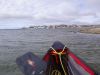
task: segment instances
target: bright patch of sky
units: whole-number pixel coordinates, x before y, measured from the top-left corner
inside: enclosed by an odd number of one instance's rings
[[[1,29],[3,26],[4,28],[11,27],[18,27],[27,26],[31,24],[35,25],[39,24],[37,25],[50,24],[100,24],[100,7],[99,9],[100,5],[100,0],[0,0],[0,25]],[[17,24],[18,22],[22,24]],[[12,21],[9,21],[10,20]],[[11,22],[13,23],[10,23]]]

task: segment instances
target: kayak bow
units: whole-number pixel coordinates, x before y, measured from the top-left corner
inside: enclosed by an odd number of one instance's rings
[[[43,60],[47,62],[47,70],[46,71],[47,71],[47,74],[46,75],[49,75],[50,74],[51,75],[52,74],[52,71],[54,72],[55,69],[60,71],[61,75],[97,75],[95,74],[95,71],[88,66],[83,60],[76,56],[75,54],[69,50],[67,47],[65,47],[65,45],[60,42],[56,42],[52,46],[48,51],[44,57]],[[50,71],[51,69],[48,69],[48,68],[50,68],[50,67],[48,67],[48,66],[51,66],[52,67],[52,71]],[[51,73],[48,74],[48,72],[51,72]],[[56,68],[54,68],[56,64]],[[59,67],[61,67],[59,68]],[[64,71],[62,72],[62,71]],[[66,61],[67,60],[67,61]]]

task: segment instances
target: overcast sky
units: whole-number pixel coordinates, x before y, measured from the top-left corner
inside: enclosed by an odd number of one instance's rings
[[[86,23],[84,24],[95,24],[95,23],[99,24],[100,22],[100,0],[0,0],[0,21],[1,21],[5,19],[7,20],[7,19],[11,18],[15,19],[13,18],[22,19],[30,19],[35,22],[34,23],[38,24],[39,22],[42,24],[51,24],[55,23],[59,24],[61,23],[65,24],[69,23],[67,24],[73,23],[82,24]],[[36,23],[37,21],[38,23]],[[7,28],[7,25],[6,26]]]

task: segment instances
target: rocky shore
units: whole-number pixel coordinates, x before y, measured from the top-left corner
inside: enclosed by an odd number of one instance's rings
[[[85,33],[89,33],[96,34],[100,34],[100,28],[82,28],[81,27],[80,32]]]

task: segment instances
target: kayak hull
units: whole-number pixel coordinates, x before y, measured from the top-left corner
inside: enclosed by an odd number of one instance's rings
[[[68,66],[68,70],[70,70],[70,74],[73,75],[96,75],[94,70],[89,67],[83,60],[78,57],[66,47],[65,50],[67,51],[66,56],[67,56],[66,59],[69,60],[65,63],[68,64],[67,68]],[[66,46],[60,42],[56,42],[51,46],[56,50],[60,50],[58,49],[62,50],[64,50],[62,49]],[[49,52],[50,52],[51,49],[52,51],[51,47],[45,55],[43,59],[45,61],[48,63],[49,61],[50,56],[51,57]],[[51,62],[53,62],[52,60]]]

